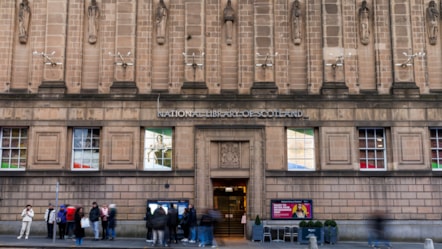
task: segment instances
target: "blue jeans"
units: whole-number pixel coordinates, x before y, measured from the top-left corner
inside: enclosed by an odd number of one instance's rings
[[[95,239],[99,239],[99,221],[90,222],[92,223],[92,228],[94,233],[94,237]]]
[[[83,238],[76,238],[76,245],[82,245]]]
[[[110,238],[115,239],[116,235],[115,228],[108,228],[107,230],[108,232],[108,236],[109,234]]]
[[[209,243],[209,237],[208,235],[209,227],[205,226],[199,226],[198,229],[198,236],[200,243],[200,245],[208,245]]]
[[[197,239],[197,228],[196,226],[192,226],[191,228],[190,226],[190,240],[196,241]]]

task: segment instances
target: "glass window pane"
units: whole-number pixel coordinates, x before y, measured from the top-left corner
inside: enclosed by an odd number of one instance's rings
[[[144,170],[171,170],[172,168],[173,145],[172,136],[172,128],[145,128],[144,163]]]
[[[27,155],[26,151],[27,147],[27,128],[1,128],[1,152],[1,169],[24,169],[27,163]]]
[[[358,134],[359,132],[359,151],[360,169],[369,170],[386,170],[386,158],[385,139],[384,135],[385,133],[383,128],[360,128]]]
[[[315,149],[314,132],[313,128],[288,128],[287,131],[287,152],[288,170],[315,170]]]
[[[96,170],[99,169],[100,155],[100,142],[99,144],[100,136],[100,129],[96,128],[74,128],[73,133],[73,144],[72,167],[74,169],[92,169]]]

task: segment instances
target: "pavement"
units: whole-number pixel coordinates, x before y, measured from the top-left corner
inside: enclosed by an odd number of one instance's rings
[[[18,240],[16,236],[10,235],[0,235],[0,248],[27,248],[32,249],[55,248],[123,248],[127,249],[132,248],[164,248],[160,246],[153,247],[150,243],[146,243],[145,239],[139,238],[118,238],[112,241],[108,240],[103,240],[95,241],[90,238],[85,237],[82,246],[75,246],[75,242],[71,239],[63,240],[55,239],[57,240],[48,239],[41,236],[32,236],[32,233],[28,240],[23,239]],[[219,249],[245,249],[260,248],[281,249],[292,248],[307,249],[308,245],[303,244],[301,245],[296,242],[253,242],[240,237],[223,237],[216,239]],[[318,246],[321,249],[357,249],[362,248],[366,249],[370,248],[366,242],[356,241],[338,241],[338,244],[326,244]],[[399,249],[420,249],[424,248],[424,241],[420,242],[391,242],[392,248]],[[177,244],[172,244],[167,248],[188,248],[186,249],[199,248],[197,244],[193,244],[180,242]],[[434,249],[442,249],[442,243],[434,243]],[[381,249],[388,247],[380,246]],[[206,246],[208,249],[212,246]]]

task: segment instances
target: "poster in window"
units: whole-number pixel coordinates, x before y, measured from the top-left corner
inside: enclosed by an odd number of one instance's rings
[[[271,219],[278,220],[308,220],[313,219],[313,203],[311,199],[294,199],[290,200],[271,200]]]
[[[172,128],[147,128],[145,131],[145,137],[144,160],[144,168],[148,170],[171,170],[172,164]]]

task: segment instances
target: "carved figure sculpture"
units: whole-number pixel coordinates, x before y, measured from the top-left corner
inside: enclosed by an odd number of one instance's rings
[[[295,45],[300,45],[301,43],[301,38],[302,22],[301,9],[300,4],[298,0],[295,0],[293,3],[291,13],[291,17],[292,35],[292,39]]]
[[[159,4],[156,11],[156,28],[157,36],[156,40],[159,45],[163,45],[165,43],[166,37],[167,24],[168,16],[168,10],[163,0],[160,0]]]
[[[429,43],[432,45],[436,44],[439,31],[439,17],[440,15],[438,10],[437,10],[435,1],[430,1],[426,13],[427,26]]]
[[[91,4],[88,8],[88,41],[90,44],[94,44],[97,42],[98,24],[98,19],[100,15],[99,6],[98,8],[96,0],[91,0]]]
[[[226,25],[225,31],[226,41],[227,45],[232,45],[233,39],[233,24],[235,20],[235,15],[234,10],[232,6],[231,0],[228,0],[227,5],[224,10],[223,16],[225,25]]]
[[[23,0],[20,4],[18,16],[19,22],[19,42],[22,43],[26,43],[28,38],[29,28],[31,13],[28,0]]]
[[[368,6],[367,8],[367,3],[366,0],[362,1],[361,7],[359,10],[359,26],[360,40],[363,45],[368,45],[370,40],[370,24],[369,26],[370,18],[370,12]]]

